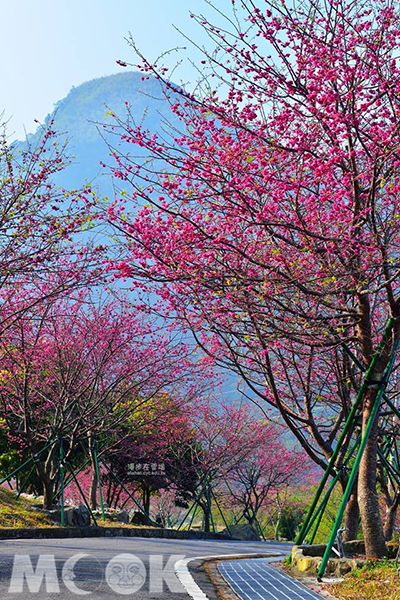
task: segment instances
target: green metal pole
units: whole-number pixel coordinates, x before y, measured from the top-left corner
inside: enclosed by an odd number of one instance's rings
[[[76,470],[76,475],[77,475],[82,472],[87,465],[91,462],[91,459],[88,459],[83,465]],[[69,484],[74,480],[72,476],[70,476],[66,478],[64,484],[64,489],[66,489]],[[56,499],[59,497],[60,493],[60,491],[59,491],[55,494],[54,498]]]
[[[197,510],[198,506],[196,502],[192,507],[194,509],[188,526],[188,530],[190,531],[192,525],[195,517],[197,514]]]
[[[344,349],[348,355],[353,361],[358,368],[363,372],[367,371],[366,370],[365,366],[362,364],[353,352],[348,346],[348,345],[341,341],[341,345]],[[383,397],[393,411],[396,415],[396,416],[400,418],[400,411],[393,403],[384,391]]]
[[[332,492],[338,481],[340,477],[340,473],[338,473],[333,480],[319,508],[310,522],[308,531],[306,532],[306,536],[317,518],[317,521],[315,527],[308,543],[311,545],[313,543],[323,517],[324,513]]]
[[[75,472],[76,476],[77,475],[83,471],[86,466],[90,464],[91,460],[91,458],[88,458]],[[71,481],[73,481],[73,478],[74,477],[70,476],[66,478],[64,486],[64,488],[65,490]],[[55,494],[55,498],[57,498],[59,495],[59,491]],[[104,445],[103,445],[101,449],[105,448],[104,447]]]
[[[32,457],[27,460],[24,463],[14,470],[9,474],[5,475],[7,476],[3,478],[0,480],[0,485],[12,478],[15,475],[26,466],[32,462],[33,460],[33,458]]]
[[[94,458],[96,474],[99,490],[99,497],[103,521],[105,521],[106,520],[102,490],[101,482],[100,477],[100,473],[97,454],[96,443],[94,439],[92,449]]]
[[[72,467],[68,462],[67,464],[69,469],[81,495],[88,510],[96,526],[98,526],[98,524],[93,512],[89,504],[81,487]]]
[[[312,527],[316,519],[318,518],[318,522],[308,543],[311,545],[313,542],[321,521],[324,512],[328,502],[331,494],[345,468],[350,460],[353,456],[354,452],[360,441],[362,435],[359,435],[356,441],[349,451],[347,456],[342,466],[337,473],[331,482],[323,500],[311,519],[305,532],[304,537],[305,539]]]
[[[47,449],[54,444],[54,440],[52,440],[52,441],[39,451],[33,456],[28,459],[18,467],[10,473],[0,480],[0,485],[3,485],[2,484],[10,479],[22,469],[33,461],[37,462],[36,461],[36,458],[41,454]]]
[[[390,317],[383,334],[382,339],[375,352],[368,368],[365,373],[364,379],[338,440],[336,447],[332,455],[316,493],[305,520],[295,541],[296,546],[300,544],[304,541],[304,534],[322,493],[329,476],[349,430],[355,420],[356,414],[358,410],[369,382],[369,376],[372,373],[379,358],[383,347],[393,326],[394,319]]]
[[[263,541],[266,541],[266,539],[264,535],[263,531],[261,527],[261,525],[256,516],[255,518],[255,522],[257,526],[259,533]]]
[[[317,577],[319,582],[324,574],[336,536],[342,520],[348,499],[350,495],[356,478],[358,473],[360,463],[373,426],[378,414],[382,396],[393,366],[400,340],[396,344],[389,362],[385,370],[384,376],[381,381],[379,390],[376,396],[372,411],[367,424],[349,479],[329,540],[327,545]],[[371,372],[370,366],[367,372],[367,377]]]
[[[380,450],[378,448],[378,453],[388,472],[388,476],[390,473],[393,479],[394,479],[398,486],[400,486],[400,480],[399,475],[388,460],[386,458]],[[393,480],[392,483],[393,485]]]
[[[60,487],[61,493],[60,491],[61,511],[61,525],[65,527],[65,518],[64,495],[64,488],[65,466],[64,460],[63,441],[61,437],[59,440],[60,464]]]
[[[195,496],[195,499],[192,505],[186,513],[183,518],[180,524],[177,529],[179,531],[185,521],[191,512],[194,507],[199,501],[204,492],[204,486],[202,486],[200,492],[200,493]]]
[[[222,510],[216,497],[213,491],[213,489],[211,492],[220,514],[222,518],[229,535],[232,539],[232,534],[229,526],[226,520]]]
[[[385,400],[391,409],[395,414],[399,419],[400,417],[400,411],[389,398],[385,395]]]
[[[19,489],[16,497],[17,501],[23,492],[32,474],[35,469],[35,465],[33,465],[24,481],[22,485]]]
[[[145,513],[144,509],[143,509],[126,487],[117,476],[106,463],[102,460],[100,460],[101,464],[108,470],[111,475],[119,484],[122,488],[128,495],[134,503],[139,509],[149,520],[151,524],[156,525],[154,521],[149,514]]]

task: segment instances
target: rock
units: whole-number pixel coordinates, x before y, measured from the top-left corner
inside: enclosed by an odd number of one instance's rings
[[[79,527],[88,527],[90,524],[91,515],[86,505],[82,504],[78,508],[73,509],[73,514],[72,521],[73,519],[73,524]]]
[[[68,507],[70,508],[65,509],[65,524],[69,526],[73,526],[74,524],[74,510],[72,507]]]
[[[292,551],[292,567],[295,573],[299,575],[316,575],[319,570],[322,560],[322,556],[326,547],[327,546],[321,545],[309,546],[303,545],[301,546],[293,546]],[[331,556],[327,563],[325,573],[331,575],[341,577],[351,571],[361,567],[368,561],[364,560],[351,558],[338,558]],[[355,544],[358,549],[362,544]]]
[[[346,574],[355,568],[353,563],[355,562],[350,559],[342,558],[336,561],[336,567],[335,574],[340,577]]]
[[[65,525],[70,526],[75,525],[74,518],[74,508],[70,507],[65,507],[64,512]],[[61,523],[61,508],[54,509],[45,511],[48,516],[53,522],[57,523]]]
[[[246,541],[260,541],[260,537],[256,530],[250,525],[246,524],[247,525],[234,525],[229,527],[229,532],[226,528],[220,533],[227,535],[231,534],[234,539]]]
[[[130,519],[129,523],[133,525],[145,525],[149,522],[148,521],[146,517],[141,511],[135,510],[130,512]]]
[[[53,509],[51,510],[47,510],[46,512],[48,517],[53,521],[59,523],[61,522],[61,510],[59,509]]]
[[[129,524],[130,520],[130,517],[128,512],[124,510],[123,510],[116,515],[116,520],[121,523],[128,524]]]

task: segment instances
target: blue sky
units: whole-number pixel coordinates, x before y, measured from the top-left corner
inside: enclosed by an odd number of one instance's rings
[[[66,96],[71,88],[93,78],[118,72],[121,68],[114,62],[118,59],[135,62],[135,56],[124,39],[131,32],[142,52],[153,59],[166,49],[187,44],[174,29],[175,24],[191,38],[201,43],[205,41],[202,31],[189,16],[189,12],[215,15],[204,0],[109,0],[9,0],[2,8],[2,20],[0,28],[0,74],[1,88],[0,109],[10,121],[9,130],[13,137],[21,138],[24,134],[24,125],[28,134],[36,129],[35,119],[42,120],[52,110],[54,103]],[[186,81],[193,80],[194,75],[187,60],[179,69],[180,77]],[[231,0],[214,0],[219,9],[230,11]]]

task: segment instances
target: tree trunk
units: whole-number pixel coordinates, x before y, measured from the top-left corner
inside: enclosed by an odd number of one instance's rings
[[[386,520],[385,524],[384,531],[385,540],[388,541],[392,540],[394,533],[396,523],[397,511],[400,501],[400,494],[397,494],[392,504],[387,511]]]
[[[51,510],[53,507],[53,482],[49,479],[51,478],[46,477],[43,481],[43,493],[44,497],[43,502],[43,507],[48,510]]]
[[[150,511],[150,499],[151,495],[150,493],[150,489],[144,486],[142,495],[143,503],[143,507],[145,520],[147,524],[150,524],[150,519],[149,515]]]
[[[97,495],[98,483],[95,469],[93,465],[92,466],[91,481],[89,495],[89,502],[92,510],[96,510],[97,508]]]
[[[203,531],[206,532],[210,532],[211,530],[210,508],[210,507],[207,501],[207,500],[204,502],[199,503],[200,506],[203,512]]]
[[[356,540],[357,538],[359,526],[359,519],[360,513],[357,496],[357,481],[354,486],[348,502],[346,508],[344,518],[344,526],[347,527],[343,537],[344,541]]]
[[[123,490],[121,486],[120,486],[118,491],[117,496],[114,502],[114,508],[117,509],[118,507],[118,506],[122,492]]]
[[[358,500],[362,523],[362,527],[367,558],[371,559],[376,558],[383,558],[387,553],[379,507],[379,503],[376,488],[377,452],[377,442],[378,418],[373,426],[360,464],[358,480]],[[376,395],[376,390],[371,389],[366,395],[363,411],[362,420],[362,432],[364,434],[373,406]],[[371,378],[374,380],[378,378],[377,373]]]
[[[279,530],[281,522],[282,512],[280,509],[278,512],[278,516],[275,524],[275,528],[274,537],[275,541],[279,541]]]

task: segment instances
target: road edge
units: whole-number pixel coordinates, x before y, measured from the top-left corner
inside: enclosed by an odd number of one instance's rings
[[[220,562],[227,560],[239,560],[249,558],[278,558],[285,555],[273,552],[262,553],[223,555],[214,555],[199,557],[194,557],[180,560],[175,563],[174,568],[177,577],[188,595],[194,600],[213,600],[216,598],[220,598],[224,600],[237,600],[238,596],[234,593],[232,589],[220,575],[216,567],[212,567],[207,571],[204,564]],[[214,597],[210,599],[195,580],[189,569],[189,563],[197,563],[206,574],[214,588]]]

